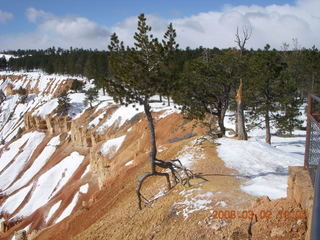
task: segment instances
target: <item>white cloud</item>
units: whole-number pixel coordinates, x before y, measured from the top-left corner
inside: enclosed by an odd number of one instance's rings
[[[153,26],[155,22],[159,27],[153,29],[154,34],[158,37],[162,37],[168,23],[172,21],[177,33],[177,39],[181,47],[196,47],[200,46],[225,48],[230,47],[235,47],[235,33],[237,27],[249,26],[252,30],[252,36],[247,45],[248,48],[263,48],[268,42],[271,46],[279,49],[283,42],[291,43],[292,38],[297,38],[301,46],[310,47],[314,45],[320,48],[320,37],[319,33],[320,27],[320,0],[300,0],[294,5],[271,5],[263,7],[257,5],[245,6],[236,6],[226,5],[222,11],[216,12],[207,12],[188,17],[169,19],[164,19],[154,16],[147,16],[149,25]],[[131,45],[133,43],[132,34],[135,30],[136,26],[136,21],[132,18],[127,18],[111,30],[118,33],[120,39]],[[162,28],[158,25],[162,23]]]
[[[0,41],[2,49],[15,49],[20,48],[24,49],[29,48],[47,48],[53,46],[65,48],[73,47],[106,49],[107,41],[110,34],[107,27],[98,24],[85,18],[75,16],[59,17],[44,11],[32,8],[28,8],[26,11],[26,17],[29,22],[36,24],[36,30],[33,32],[0,36]]]
[[[44,10],[40,10],[33,8],[28,8],[26,11],[26,16],[29,22],[34,23],[38,22],[40,20],[48,20],[54,18],[54,17],[51,13],[43,11]]]
[[[5,23],[13,18],[13,14],[12,14],[8,12],[2,11],[0,8],[0,24],[1,24]]]
[[[237,27],[249,26],[252,30],[252,36],[247,44],[246,48],[263,48],[267,42],[273,47],[280,49],[283,42],[291,43],[292,38],[297,38],[301,46],[310,47],[313,45],[320,47],[320,37],[319,33],[320,27],[320,0],[298,0],[294,5],[271,5],[263,7],[256,5],[246,6],[242,5],[238,6],[227,5],[220,11],[215,11],[203,12],[196,15],[185,17],[176,17],[171,19],[167,19],[154,15],[146,15],[148,23],[152,27],[153,33],[157,38],[162,38],[168,24],[172,22],[177,32],[177,41],[182,48],[189,46],[193,48],[201,46],[208,47],[217,47],[222,48],[235,47],[235,33]],[[63,17],[59,17],[44,11],[31,8],[26,10],[26,16],[28,20],[36,25],[36,31],[25,34],[20,34],[0,36],[0,44],[4,49],[27,48],[46,48],[50,46],[57,46],[67,48],[71,46],[76,47],[107,49],[108,39],[111,32],[116,32],[119,36],[119,38],[129,45],[133,44],[133,35],[136,30],[137,24],[137,17],[129,17],[117,24],[109,27],[101,25],[82,17],[71,16]]]

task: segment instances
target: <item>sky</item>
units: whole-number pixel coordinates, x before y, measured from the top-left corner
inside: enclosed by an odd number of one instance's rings
[[[189,47],[194,48],[201,46],[223,48],[236,47],[235,38],[236,29],[250,29],[252,33],[246,47],[255,49],[262,48],[268,43],[273,47],[279,49],[286,43],[293,47],[293,42],[298,42],[298,46],[308,48],[313,46],[320,47],[320,0],[180,0],[163,0],[159,1],[143,0],[89,0],[49,0],[0,0],[0,50],[17,49],[34,49],[47,48],[52,46],[66,48],[73,47],[106,50],[112,33],[116,32],[121,40],[127,45],[133,45],[133,36],[137,26],[137,17],[141,12],[146,14],[148,24],[152,27],[152,31],[155,36],[161,39],[169,23],[172,22],[177,32],[177,41],[181,48]]]

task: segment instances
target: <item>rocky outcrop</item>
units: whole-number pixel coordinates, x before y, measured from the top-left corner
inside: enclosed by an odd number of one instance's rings
[[[289,172],[288,183],[287,194],[288,198],[294,200],[297,204],[301,205],[302,209],[305,209],[307,212],[307,227],[306,240],[310,239],[310,235],[312,216],[313,202],[313,198],[314,192],[310,176],[308,170],[304,169],[304,167],[296,166],[294,167],[289,167]]]

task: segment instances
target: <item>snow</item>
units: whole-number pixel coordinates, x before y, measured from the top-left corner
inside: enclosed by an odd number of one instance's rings
[[[6,61],[9,61],[11,57],[12,58],[16,58],[14,55],[4,54],[1,53],[0,56],[0,58],[5,57]]]
[[[109,156],[107,157],[112,158],[117,152],[123,143],[125,139],[126,135],[111,139],[110,139],[104,142],[101,147],[101,152],[103,155],[104,156]]]
[[[99,99],[100,101],[101,101],[97,107],[96,108],[94,112],[95,113],[99,111],[101,109],[105,109],[110,105],[113,103],[113,99],[110,97],[106,97],[108,98],[104,100],[100,100],[101,99],[101,95]]]
[[[60,143],[60,138],[61,137],[58,136],[54,137],[49,141],[47,145],[37,158],[35,160],[31,167],[27,169],[21,177],[10,187],[3,193],[8,194],[9,194],[23,186],[29,182],[42,168],[45,165],[56,150],[57,147]]]
[[[270,145],[265,143],[265,129],[255,128],[248,133],[250,137],[248,141],[241,141],[232,139],[224,138],[215,141],[220,144],[217,148],[218,155],[225,163],[227,167],[235,169],[247,180],[241,185],[241,189],[247,193],[256,196],[267,196],[271,199],[286,197],[288,174],[288,166],[302,166],[304,163],[305,139],[305,131],[297,130],[294,131],[294,137],[286,137],[272,136],[271,140],[272,144]],[[226,118],[225,124],[228,129],[234,127],[234,123],[228,118]],[[273,135],[276,131],[275,128],[270,129]],[[303,113],[305,107],[301,107],[301,112]],[[306,119],[303,114],[300,119]]]
[[[223,201],[219,201],[214,205],[218,206],[225,207],[227,206],[227,203]]]
[[[190,214],[198,211],[202,211],[212,209],[211,204],[212,206],[213,200],[209,199],[213,197],[213,193],[209,192],[204,193],[200,194],[200,193],[196,194],[194,193],[201,190],[199,189],[191,189],[189,190],[184,190],[179,194],[183,196],[184,196],[184,200],[179,202],[174,203],[174,207],[175,207],[177,211],[176,214],[178,215],[182,215],[186,221]]]
[[[134,161],[132,160],[130,161],[129,161],[124,165],[127,166],[132,165]]]
[[[80,117],[84,112],[87,108],[83,103],[85,99],[85,94],[83,93],[73,93],[68,95],[69,99],[70,97],[70,109],[68,110],[68,114],[72,119],[76,119]]]
[[[91,169],[90,164],[88,164],[84,172],[80,178],[84,177],[86,174],[90,172],[90,167]]]
[[[35,111],[32,114],[32,116],[38,116],[42,118],[43,119],[45,119],[45,117],[53,112],[58,106],[58,99],[55,98],[55,99],[50,100],[41,106]]]
[[[60,200],[51,207],[45,221],[47,224],[51,218],[58,209],[60,207],[62,200]]]
[[[117,123],[117,127],[119,127],[119,128],[128,120],[132,119],[135,115],[139,113],[139,109],[138,111],[131,105],[127,106],[129,107],[123,106],[121,106],[115,110],[115,111],[97,130],[97,132],[101,134],[104,133],[105,130],[110,127],[114,124]],[[141,106],[137,108],[140,109],[140,113],[142,111],[141,109],[142,107]]]
[[[87,184],[81,186],[79,191],[81,191],[79,192],[85,194],[88,193],[89,186],[88,182]]]
[[[23,188],[13,195],[8,198],[0,207],[0,212],[3,211],[8,212],[6,213],[12,214],[20,205],[24,200],[27,195],[30,191],[32,187],[32,185],[30,185],[28,186]]]
[[[103,118],[105,114],[105,112],[104,112],[100,114],[95,118],[88,124],[89,128],[92,128],[98,125],[99,123]]]
[[[1,173],[0,178],[0,189],[5,189],[10,186],[24,167],[31,157],[33,153],[40,143],[41,143],[45,136],[45,134],[40,132],[33,132],[29,134],[27,134],[28,141],[27,142],[23,147],[23,151],[22,151],[16,155],[15,160]],[[12,159],[15,157],[11,155],[9,155],[9,158]],[[1,157],[1,162],[3,158],[4,159],[2,155]]]
[[[4,169],[7,165],[17,154],[22,145],[26,142],[31,135],[31,133],[26,133],[20,138],[14,142],[9,145],[8,148],[4,151],[0,157],[0,171]]]
[[[186,167],[189,168],[192,166],[193,162],[204,157],[203,153],[201,153],[201,149],[197,144],[196,146],[197,140],[198,139],[195,139],[185,146],[184,146],[182,150],[179,151],[176,158],[180,160],[181,164]]]
[[[130,104],[127,106],[121,106],[117,108],[111,116],[107,119],[105,121],[96,131],[100,134],[104,133],[106,129],[107,129],[115,124],[119,128],[125,124],[125,122],[129,121],[130,120],[135,116],[140,113],[144,113],[144,107],[139,104]],[[153,112],[157,112],[164,111],[159,117],[158,119],[161,119],[174,112],[180,112],[178,109],[177,105],[170,106],[166,106],[161,102],[154,102],[150,104],[152,111]]]
[[[77,152],[74,152],[43,174],[41,176],[35,184],[35,188],[31,197],[27,204],[21,209],[17,216],[27,216],[45,204],[57,194],[64,186],[67,183],[84,159],[84,157]]]
[[[79,196],[79,192],[77,192],[73,198],[73,200],[71,202],[65,209],[59,217],[59,218],[56,219],[55,223],[57,223],[61,221],[70,215],[72,212],[77,203]]]

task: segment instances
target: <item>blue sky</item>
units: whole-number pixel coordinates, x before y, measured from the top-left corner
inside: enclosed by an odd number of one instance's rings
[[[74,1],[68,0],[57,0],[53,1],[41,0],[11,0],[2,2],[0,6],[0,49],[31,48],[44,48],[53,45],[64,47],[68,46],[103,49],[106,45],[106,39],[110,33],[116,31],[125,42],[132,44],[131,36],[135,29],[137,15],[142,12],[148,15],[150,25],[154,25],[155,35],[161,35],[169,22],[174,22],[183,47],[211,46],[224,47],[232,46],[234,34],[236,27],[250,26],[252,30],[252,40],[249,47],[262,47],[267,41],[279,49],[281,42],[290,42],[292,38],[298,38],[303,46],[315,45],[319,44],[315,28],[320,29],[318,8],[320,9],[319,0],[240,0],[229,1],[207,0],[183,0],[174,1],[170,0],[152,1],[148,0],[128,1],[78,0]],[[279,32],[277,41],[277,32]]]

